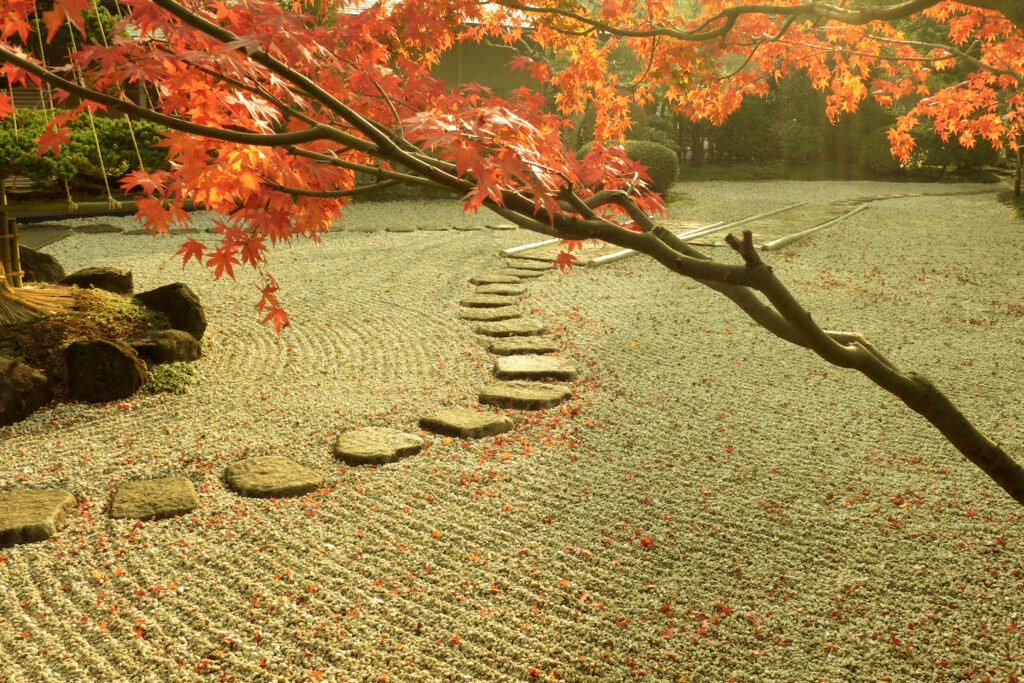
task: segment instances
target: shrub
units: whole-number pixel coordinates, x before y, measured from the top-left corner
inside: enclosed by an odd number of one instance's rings
[[[676,179],[679,169],[678,157],[669,147],[654,142],[646,141],[628,140],[623,144],[629,157],[648,167],[648,173],[651,179],[651,188],[662,194],[666,194]]]

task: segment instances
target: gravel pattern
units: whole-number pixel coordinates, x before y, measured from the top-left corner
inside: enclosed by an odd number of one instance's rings
[[[496,270],[497,250],[532,240],[524,231],[364,233],[400,221],[488,222],[434,203],[353,206],[343,229],[317,245],[298,243],[277,250],[272,264],[296,328],[279,337],[256,321],[251,275],[218,284],[200,267],[182,270],[172,255],[178,241],[111,234],[75,235],[47,248],[70,270],[98,264],[132,268],[138,292],[181,279],[203,298],[209,321],[195,386],[184,396],[141,397],[119,405],[59,405],[0,432],[0,488],[59,486],[83,501],[53,540],[0,550],[0,681],[524,680],[540,676],[570,681],[725,681],[1010,680],[1024,668],[1024,558],[1021,509],[913,413],[859,376],[836,369],[759,331],[723,298],[640,257],[533,281],[523,307],[546,326],[581,370],[571,401],[543,413],[507,411],[516,429],[499,437],[470,441],[436,437],[420,455],[380,468],[346,468],[329,451],[337,433],[369,425],[416,431],[419,417],[447,407],[473,405],[494,361],[457,313],[471,276]],[[891,193],[989,191],[965,196],[887,200],[768,259],[825,326],[863,331],[898,364],[930,375],[986,433],[1023,458],[1024,229],[988,186],[786,182],[681,184],[696,200],[676,217],[706,221],[730,219],[804,200],[823,202]],[[220,480],[225,465],[259,455],[284,455],[323,474],[328,483],[313,494],[290,500],[245,500],[228,491]],[[109,493],[123,480],[176,475],[191,478],[199,492],[200,508],[184,518],[145,523],[108,518]]]

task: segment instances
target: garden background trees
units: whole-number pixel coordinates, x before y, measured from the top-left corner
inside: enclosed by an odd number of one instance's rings
[[[981,140],[1016,151],[1024,122],[1024,7],[1016,0],[910,0],[896,3],[802,4],[784,0],[748,6],[729,0],[701,2],[701,16],[679,15],[672,2],[607,0],[598,5],[567,0],[518,1],[414,0],[368,6],[344,2],[295,3],[285,8],[266,0],[128,0],[117,7],[124,17],[109,45],[82,45],[67,68],[48,67],[23,47],[34,16],[40,15],[51,40],[68,21],[80,27],[91,0],[56,0],[51,8],[38,8],[33,0],[8,0],[0,20],[0,62],[9,84],[44,83],[82,102],[50,121],[38,139],[40,154],[53,154],[70,141],[70,122],[83,112],[105,110],[166,127],[171,170],[139,170],[125,176],[124,189],[139,191],[139,217],[156,233],[187,222],[186,200],[222,214],[214,240],[188,238],[179,251],[185,263],[198,260],[220,277],[245,264],[263,275],[257,309],[278,331],[289,323],[267,261],[271,245],[301,237],[315,238],[328,229],[350,197],[399,183],[434,188],[461,199],[469,212],[485,206],[525,228],[566,240],[565,264],[584,239],[603,240],[644,253],[668,268],[725,295],[767,331],[838,366],[857,370],[920,414],[1010,495],[1024,505],[1024,467],[983,436],[928,379],[900,369],[860,334],[822,330],[754,248],[749,234],[729,239],[737,259],[716,263],[656,223],[662,199],[648,188],[644,170],[615,145],[631,127],[631,111],[658,96],[684,117],[721,126],[749,95],[766,95],[775,83],[801,71],[824,97],[825,115],[834,121],[871,98],[898,113],[888,138],[897,159],[908,160],[915,149],[914,131],[925,122],[942,138],[971,148]],[[523,47],[530,50],[513,61],[542,86],[500,97],[470,83],[450,89],[430,74],[431,66],[457,43],[485,38]],[[581,159],[563,142],[569,118],[592,108],[594,145]],[[924,17],[942,29],[936,41],[910,39],[899,23]],[[614,51],[629,50],[639,68],[629,78],[608,68]],[[140,105],[124,94],[141,83],[155,85],[158,96]],[[949,84],[934,76],[959,65],[965,75]],[[0,93],[0,116],[11,115],[10,99]],[[357,187],[356,173],[376,182]]]

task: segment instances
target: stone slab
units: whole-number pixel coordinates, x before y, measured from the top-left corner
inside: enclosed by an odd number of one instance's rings
[[[465,307],[482,308],[508,306],[514,303],[514,300],[506,296],[494,295],[473,295],[463,299],[458,303]]]
[[[536,410],[554,407],[572,395],[568,387],[563,385],[526,381],[503,381],[490,384],[484,387],[479,394],[480,403],[506,408],[526,410]]]
[[[53,535],[69,513],[77,506],[77,500],[71,493],[59,490],[18,489],[0,494],[0,547],[46,540]]]
[[[488,344],[488,351],[496,355],[507,356],[521,354],[546,354],[560,351],[559,345],[549,338],[544,336],[519,336],[495,339]]]
[[[555,265],[550,261],[538,261],[519,258],[515,258],[506,262],[506,267],[515,269],[545,272],[553,270]]]
[[[111,518],[160,519],[185,514],[195,509],[198,505],[198,497],[193,484],[189,479],[182,477],[167,477],[144,480],[125,481],[113,495],[110,512]]]
[[[483,273],[470,278],[469,283],[476,285],[505,284],[519,284],[521,281],[519,277],[512,275],[496,273]]]
[[[409,233],[416,232],[417,230],[416,226],[402,225],[391,225],[386,228],[386,232],[393,233]]]
[[[464,438],[479,438],[497,435],[509,431],[513,428],[513,422],[509,418],[490,412],[458,407],[443,410],[420,419],[419,423],[422,428],[437,433],[449,436]]]
[[[475,224],[473,225],[457,225],[453,228],[458,231],[480,231],[484,229],[482,225]]]
[[[499,358],[494,362],[494,375],[501,379],[549,379],[572,380],[577,376],[578,372],[574,364],[566,359],[555,356],[532,354],[526,355],[512,355]]]
[[[509,268],[504,268],[496,272],[500,275],[515,277],[520,280],[538,278],[545,275],[545,271],[526,270]]]
[[[494,224],[487,224],[486,227],[491,230],[500,231],[506,231],[515,230],[519,227],[511,223],[496,223]]]
[[[485,284],[478,286],[475,290],[475,294],[480,295],[492,295],[512,297],[524,296],[527,292],[527,288],[521,284],[505,284],[495,283],[493,284]]]
[[[272,455],[252,458],[233,463],[225,469],[224,476],[225,482],[228,487],[242,496],[264,498],[283,498],[303,495],[319,488],[323,483],[323,477],[314,471],[285,457]]]
[[[419,436],[388,428],[374,427],[366,427],[338,435],[332,451],[336,457],[351,465],[376,464],[386,464],[417,453],[423,448],[423,441]]]
[[[94,234],[117,233],[122,233],[124,228],[107,223],[92,223],[75,226],[73,229],[76,233],[83,234]]]
[[[497,321],[521,318],[525,313],[522,309],[515,306],[503,306],[505,307],[487,308],[465,308],[460,312],[459,317],[464,320],[475,321]]]
[[[423,225],[418,227],[418,230],[428,232],[444,231],[448,231],[452,229],[452,226],[448,225],[440,225],[436,224],[434,225]]]
[[[546,329],[543,323],[529,319],[509,319],[507,320],[480,323],[474,327],[474,332],[487,336],[496,337],[529,336],[544,334]]]

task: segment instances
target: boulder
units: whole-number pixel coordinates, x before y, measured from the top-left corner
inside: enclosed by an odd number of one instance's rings
[[[197,493],[193,484],[189,479],[182,477],[166,477],[154,479],[130,481],[124,482],[113,495],[110,511],[111,518],[150,519],[161,519],[185,514],[195,509],[198,505]]]
[[[54,283],[60,281],[66,277],[65,271],[56,258],[51,255],[30,248],[19,244],[20,260],[24,281]]]
[[[76,497],[69,492],[58,490],[21,489],[0,493],[0,547],[45,540],[53,535],[66,517],[77,505]]]
[[[40,371],[10,359],[0,357],[0,426],[12,424],[23,419],[52,399],[52,388],[46,376]]]
[[[173,283],[136,295],[134,300],[150,309],[163,314],[167,317],[172,328],[190,333],[197,340],[201,340],[207,326],[205,311],[197,295],[184,283]]]
[[[139,356],[149,365],[178,362],[191,362],[201,357],[201,346],[199,341],[191,334],[182,330],[172,329],[153,332],[144,339],[129,343]]]
[[[84,288],[94,288],[120,294],[130,295],[133,291],[133,280],[131,271],[109,267],[90,267],[75,272],[60,280],[59,284]]]
[[[90,402],[105,402],[127,398],[141,387],[147,376],[147,367],[132,348],[124,343],[101,340],[72,342],[65,350],[64,356],[69,397],[75,400]]]

